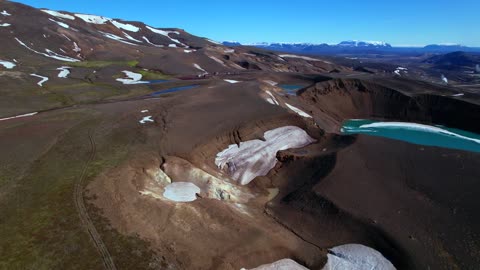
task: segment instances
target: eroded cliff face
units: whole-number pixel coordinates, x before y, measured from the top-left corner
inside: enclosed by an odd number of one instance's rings
[[[367,80],[351,79],[334,79],[317,83],[300,91],[299,96],[305,104],[309,104],[318,119],[319,125],[329,132],[338,132],[341,122],[347,119],[366,118],[400,120],[409,122],[418,122],[438,124],[476,132],[480,132],[480,127],[471,123],[480,121],[480,114],[479,107],[474,103],[453,98],[445,93],[425,93],[431,86],[415,85],[409,89],[395,88],[386,86],[371,79]]]

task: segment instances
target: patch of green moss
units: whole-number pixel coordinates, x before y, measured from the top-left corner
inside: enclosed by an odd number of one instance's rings
[[[114,65],[124,65],[132,67],[134,67],[138,64],[138,60],[132,60],[130,61],[84,61],[78,62],[68,63],[69,66],[77,67],[90,68],[100,68],[109,66]]]

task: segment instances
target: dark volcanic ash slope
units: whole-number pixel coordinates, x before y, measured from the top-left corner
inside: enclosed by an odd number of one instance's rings
[[[235,74],[253,71],[298,72],[315,73],[343,67],[317,59],[283,58],[274,53],[254,48],[229,48],[205,38],[193,36],[181,29],[162,29],[153,27],[140,22],[128,22],[99,16],[37,9],[18,3],[1,1],[0,10],[4,11],[0,16],[0,34],[2,45],[0,60],[6,66],[0,65],[0,82],[2,86],[1,93],[4,98],[0,102],[0,116],[8,116],[40,110],[119,97],[138,96],[152,91],[148,86],[138,84],[126,86],[115,80],[125,77],[123,70],[143,74],[143,80],[205,79],[216,75]],[[60,76],[61,67],[68,67],[69,74]]]

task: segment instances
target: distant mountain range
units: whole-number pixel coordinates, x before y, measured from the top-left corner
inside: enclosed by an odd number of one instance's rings
[[[264,42],[244,44],[234,41],[229,41],[223,42],[223,45],[230,46],[239,46],[243,45],[248,46],[252,46],[277,51],[311,54],[327,54],[350,53],[364,53],[387,52],[408,52],[431,53],[445,53],[459,51],[480,52],[480,48],[467,47],[457,44],[433,44],[422,47],[395,47],[388,43],[381,41],[362,41],[352,40],[350,41],[343,41],[337,44],[332,44],[322,43],[318,44],[310,43],[274,43]]]

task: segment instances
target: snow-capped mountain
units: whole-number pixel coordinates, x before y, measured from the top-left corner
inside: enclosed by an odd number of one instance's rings
[[[344,41],[340,42],[337,46],[346,47],[363,47],[388,48],[392,47],[391,45],[383,41],[364,41],[352,40],[350,41]]]

